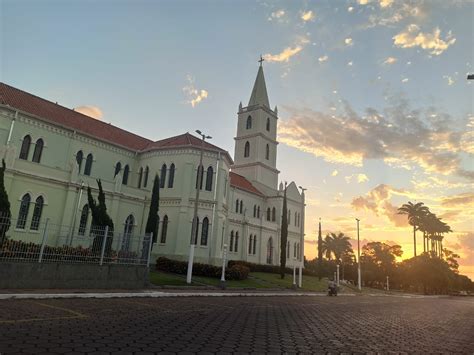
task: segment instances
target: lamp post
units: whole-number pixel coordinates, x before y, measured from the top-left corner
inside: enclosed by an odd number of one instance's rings
[[[192,279],[192,273],[194,256],[194,252],[197,236],[198,225],[197,221],[198,209],[198,204],[201,185],[202,185],[203,171],[202,160],[203,162],[203,151],[204,143],[206,139],[211,139],[211,136],[207,136],[199,130],[195,131],[201,136],[200,157],[197,173],[197,182],[195,199],[194,206],[194,211],[192,224],[191,237],[190,249],[188,261],[187,275],[186,282],[191,285]]]
[[[220,283],[220,287],[223,289],[225,289],[225,282],[226,284],[225,275],[226,260],[227,252],[227,244],[224,244],[223,247],[223,260],[221,278]]]
[[[298,287],[301,288],[302,286],[302,271],[304,264],[304,232],[305,212],[304,214],[305,208],[305,192],[307,189],[300,186],[298,187],[301,189],[302,199],[302,216],[300,232],[300,258],[299,263],[300,261],[299,270]]]
[[[360,220],[357,218],[356,217],[357,225],[357,234],[358,252],[358,289],[361,290],[361,272],[360,255],[360,245],[359,228],[359,224]]]

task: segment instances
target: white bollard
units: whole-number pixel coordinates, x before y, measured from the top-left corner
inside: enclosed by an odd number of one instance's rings
[[[224,244],[223,249],[223,260],[221,277],[220,284],[221,288],[225,289],[225,281],[226,283],[225,276],[226,260],[227,248],[227,244]]]
[[[337,265],[336,278],[336,283],[338,287],[340,283],[339,276],[339,267],[341,266]]]

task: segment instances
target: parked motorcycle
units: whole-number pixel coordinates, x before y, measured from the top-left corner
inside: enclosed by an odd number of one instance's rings
[[[334,284],[330,284],[328,287],[328,296],[337,296],[337,286]]]

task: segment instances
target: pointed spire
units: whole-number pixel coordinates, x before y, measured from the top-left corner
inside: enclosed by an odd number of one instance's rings
[[[238,112],[241,112],[242,110],[242,102],[240,102],[238,110]]]
[[[278,115],[278,110],[277,106],[275,106],[274,111],[275,114]]]
[[[266,86],[265,81],[263,70],[263,66],[260,65],[258,71],[248,106],[261,105],[270,108]]]

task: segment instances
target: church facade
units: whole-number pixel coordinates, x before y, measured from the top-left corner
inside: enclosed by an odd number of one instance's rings
[[[35,243],[41,243],[40,227],[46,219],[54,232],[48,236],[48,244],[55,245],[71,244],[87,246],[92,219],[87,203],[86,187],[90,186],[96,195],[97,179],[101,179],[109,214],[114,222],[116,235],[140,235],[144,234],[151,196],[151,191],[155,174],[160,177],[159,229],[153,246],[152,261],[161,256],[187,261],[191,237],[196,188],[200,189],[198,208],[199,225],[196,238],[195,261],[220,265],[222,261],[223,249],[226,244],[228,259],[275,265],[279,265],[281,219],[284,188],[278,177],[277,160],[277,108],[270,109],[263,69],[260,65],[248,106],[239,105],[235,143],[234,159],[224,150],[188,133],[156,141],[150,140],[2,83],[0,83],[0,156],[6,160],[5,186],[10,202],[13,221],[8,237]],[[304,192],[300,192],[292,181],[287,187],[289,233],[287,248],[287,266],[299,266],[304,254]],[[203,151],[202,179],[199,187],[197,177],[201,147]]]

